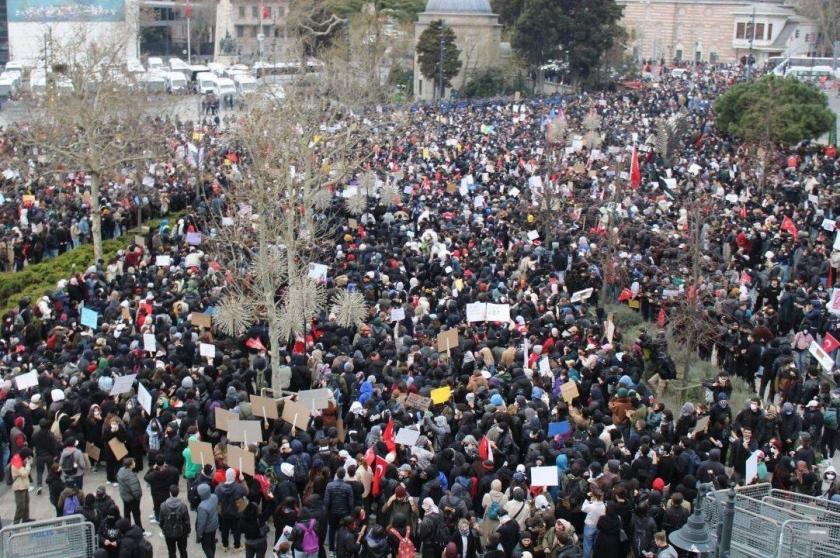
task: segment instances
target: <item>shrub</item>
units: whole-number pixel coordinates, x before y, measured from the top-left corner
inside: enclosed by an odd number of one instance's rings
[[[506,94],[510,92],[503,74],[499,69],[493,68],[488,68],[474,76],[466,85],[464,89],[464,96],[468,98],[479,98],[492,97]]]

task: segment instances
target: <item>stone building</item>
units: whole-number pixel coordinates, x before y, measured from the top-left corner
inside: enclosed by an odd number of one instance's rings
[[[248,62],[261,59],[267,62],[282,61],[288,42],[289,33],[287,23],[289,4],[287,0],[219,0],[216,9],[216,58],[224,60],[231,60],[235,59]]]
[[[785,0],[767,0],[763,2],[754,2],[734,0],[616,0],[624,9],[622,24],[630,36],[628,44],[636,59],[663,59],[670,64],[675,61],[692,62],[735,62],[752,52],[757,64],[762,64],[771,56],[805,55],[812,51],[816,42],[816,35],[809,21],[796,14],[793,6]]]
[[[456,43],[459,49],[462,66],[459,74],[451,80],[451,86],[444,95],[448,97],[452,88],[461,89],[471,77],[481,70],[499,64],[504,55],[506,45],[502,45],[501,36],[502,27],[498,20],[498,16],[493,13],[488,0],[428,0],[425,11],[420,13],[415,28],[415,46],[422,32],[434,21],[441,20],[456,33]],[[416,52],[414,66],[414,97],[418,100],[431,100],[435,98],[435,81],[427,78],[420,73]]]

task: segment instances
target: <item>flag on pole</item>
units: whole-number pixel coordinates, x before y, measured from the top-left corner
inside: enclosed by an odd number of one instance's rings
[[[630,177],[630,184],[631,188],[636,189],[640,188],[641,182],[641,176],[637,146],[634,146],[631,162]]]
[[[827,331],[821,345],[823,350],[827,353],[831,353],[840,346],[840,342],[829,333]]]
[[[478,454],[482,461],[493,461],[493,454],[491,449],[489,446],[489,442],[486,436],[483,436],[479,443],[478,448]]]
[[[374,472],[372,486],[372,492],[374,496],[378,496],[380,492],[380,483],[388,467],[388,461],[377,455],[375,458]]]
[[[387,447],[389,452],[393,452],[396,451],[396,444],[394,440],[395,437],[394,432],[394,425],[393,418],[389,418],[388,422],[382,436],[384,442]]]
[[[793,236],[794,240],[796,240],[798,235],[798,231],[795,225],[792,220],[789,216],[785,216],[780,226],[780,230],[788,232]]]

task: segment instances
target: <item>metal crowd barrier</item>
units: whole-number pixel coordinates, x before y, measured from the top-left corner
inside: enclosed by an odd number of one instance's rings
[[[92,558],[96,545],[94,526],[81,515],[68,516],[7,526],[0,530],[0,558]]]

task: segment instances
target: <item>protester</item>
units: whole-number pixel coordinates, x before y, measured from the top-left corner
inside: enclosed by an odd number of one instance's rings
[[[169,486],[169,497],[160,505],[159,516],[160,526],[168,547],[169,558],[176,558],[176,554],[180,552],[181,558],[187,558],[187,544],[191,528],[189,511],[186,505],[179,497],[179,489],[176,483]]]
[[[32,464],[32,451],[28,448],[24,447],[11,458],[10,467],[12,479],[12,487],[15,497],[15,507],[14,524],[31,521],[29,513],[30,496],[29,494],[30,482],[29,477]]]

